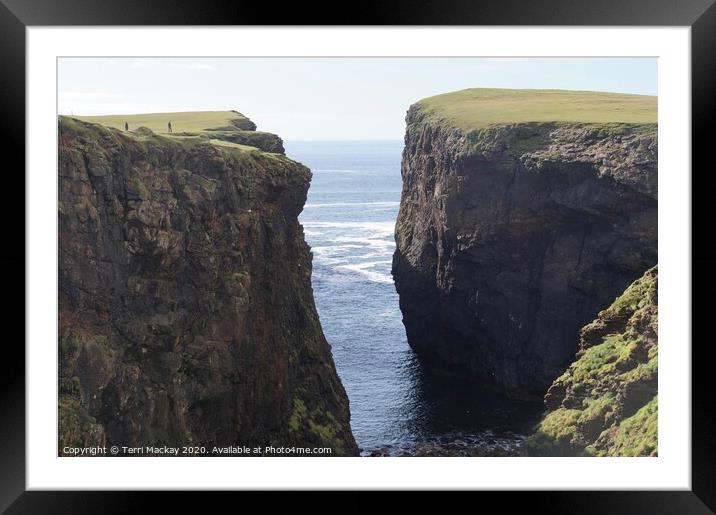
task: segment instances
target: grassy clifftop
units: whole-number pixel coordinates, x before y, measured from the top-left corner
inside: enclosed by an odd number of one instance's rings
[[[467,131],[498,125],[508,125],[524,123],[543,123],[554,122],[577,123],[603,123],[657,124],[657,96],[578,91],[523,89],[495,89],[473,88],[430,97],[422,100],[417,104],[429,120],[441,125],[449,125]]]
[[[235,148],[241,150],[260,150],[265,152],[283,154],[284,150],[282,141],[278,136],[266,132],[256,131],[256,125],[247,117],[236,111],[198,111],[190,112],[154,113],[117,115],[87,116],[74,116],[75,119],[122,131],[129,135],[135,135],[148,131],[166,137],[177,139],[185,139],[190,138],[204,141],[218,146]],[[167,128],[170,122],[172,126],[172,132]],[[125,131],[125,124],[129,126]]]
[[[153,113],[119,115],[85,116],[76,116],[81,120],[123,130],[125,122],[129,124],[130,129],[135,129],[141,126],[151,129],[154,133],[168,133],[168,122],[172,123],[174,133],[186,132],[199,133],[216,130],[223,128],[251,130],[255,129],[255,125],[244,115],[235,111],[198,111],[190,112]]]
[[[548,411],[528,443],[531,453],[538,455],[636,456],[657,456],[658,412],[657,382],[658,366],[658,307],[657,303],[658,275],[655,266],[638,279],[607,309],[601,312],[596,320],[582,329],[580,350],[575,361],[564,374],[553,383],[545,398]]]
[[[212,144],[210,137],[158,134],[145,127],[128,131],[66,117],[58,117],[58,273],[59,447],[106,445],[205,445],[209,453],[212,445],[331,447],[334,455],[356,455],[358,451],[350,431],[348,400],[338,377],[315,309],[310,282],[311,255],[297,218],[304,205],[311,175],[309,169],[283,155],[226,143]]]

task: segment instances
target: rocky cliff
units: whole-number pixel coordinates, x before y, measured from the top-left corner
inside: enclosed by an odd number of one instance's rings
[[[393,272],[409,343],[433,372],[468,378],[516,397],[539,398],[570,363],[577,348],[578,330],[657,261],[657,138],[655,97],[542,90],[477,90],[442,95],[421,101],[409,108],[402,165],[403,188],[397,225]]]
[[[527,442],[530,453],[537,455],[657,456],[658,413],[657,378],[658,370],[658,272],[654,267],[633,284],[591,323],[581,330],[580,348],[575,361],[550,387],[545,398],[547,413]]]
[[[126,131],[64,117],[59,119],[59,265],[59,447],[99,445],[218,445],[331,447],[333,455],[356,455],[358,450],[350,431],[348,400],[338,377],[315,310],[311,286],[311,256],[297,218],[305,201],[311,175],[309,169],[279,154],[232,142],[265,141],[269,150],[282,150],[278,137],[246,136],[256,127],[239,114],[226,115],[241,123],[199,131],[181,131],[185,118],[174,117],[175,135],[162,137],[145,126]]]

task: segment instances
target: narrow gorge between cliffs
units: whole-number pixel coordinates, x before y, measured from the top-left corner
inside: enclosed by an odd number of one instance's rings
[[[309,167],[313,174],[306,204],[300,218],[313,258],[312,285],[322,327],[331,346],[338,373],[349,397],[352,430],[363,455],[518,455],[522,453],[525,439],[539,416],[542,406],[522,403],[463,384],[428,375],[407,342],[396,291],[391,275],[391,262],[395,248],[394,229],[400,201],[401,183],[400,166],[403,141],[318,142],[285,142],[287,156]]]

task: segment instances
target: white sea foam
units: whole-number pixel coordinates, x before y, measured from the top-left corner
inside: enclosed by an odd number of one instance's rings
[[[364,174],[368,175],[377,173],[373,170],[366,170],[344,169],[312,169],[312,173],[322,173],[345,174]]]
[[[388,208],[389,207],[395,207],[399,206],[399,202],[386,201],[384,202],[379,201],[375,202],[347,202],[325,203],[308,203],[304,205],[304,209],[311,208],[341,207],[371,206]]]
[[[344,251],[348,249],[360,249],[365,247],[362,245],[349,244],[347,245],[318,246],[311,247],[311,249],[314,253],[321,254],[335,254]]]
[[[316,263],[333,267],[337,265],[342,265],[347,263],[347,260],[342,258],[336,258],[325,256],[315,256]]]
[[[341,222],[308,221],[303,222],[303,227],[316,228],[341,228],[378,231],[390,234],[394,233],[395,221],[379,222]]]
[[[312,247],[316,262],[333,269],[335,272],[357,274],[365,280],[375,283],[392,284],[393,282],[390,272],[391,257],[395,247],[395,243],[393,239],[394,221],[308,221],[303,223],[304,227],[310,230],[320,230],[323,244]],[[383,204],[376,202],[369,205]]]
[[[372,268],[376,266],[381,265],[389,264],[392,262],[388,260],[381,260],[379,261],[366,261],[349,265],[346,265],[342,267],[348,269],[357,271],[358,270],[364,270]]]
[[[379,207],[381,208],[370,209],[367,211],[372,212],[385,212],[394,210],[394,207]]]
[[[356,249],[363,249],[364,247],[360,245],[337,245],[335,246],[320,246],[312,247],[311,250],[318,261],[325,264],[329,264],[349,262],[352,256],[353,258],[352,251]]]
[[[334,241],[346,244],[360,244],[359,247],[368,247],[376,249],[382,249],[386,252],[392,252],[392,250],[395,246],[395,242],[390,240],[383,239],[378,237],[345,236],[347,237],[336,237]]]
[[[390,284],[394,282],[390,274],[373,270],[370,268],[381,265],[389,264],[391,261],[373,261],[371,262],[365,262],[341,265],[336,267],[337,269],[346,270],[357,273],[367,278],[369,281],[379,283]]]
[[[330,233],[337,233],[333,239],[333,241],[342,245],[346,245],[350,244],[389,249],[393,249],[395,245],[393,237],[394,231],[394,222],[390,221],[388,222],[304,222],[304,226],[310,230],[321,229],[322,234],[321,236],[325,237]]]

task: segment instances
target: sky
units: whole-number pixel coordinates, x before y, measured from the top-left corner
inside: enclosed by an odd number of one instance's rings
[[[252,119],[260,130],[276,133],[285,140],[368,140],[403,139],[405,126],[404,117],[409,106],[420,99],[442,93],[476,87],[505,88],[535,88],[601,91],[657,95],[657,58],[60,58],[58,68],[58,114],[83,115],[214,110],[237,110]]]

